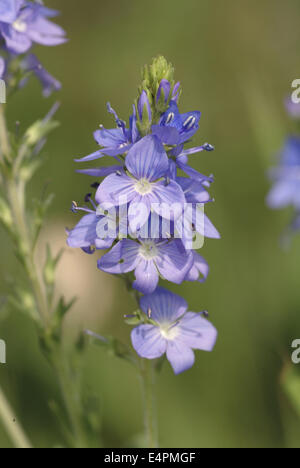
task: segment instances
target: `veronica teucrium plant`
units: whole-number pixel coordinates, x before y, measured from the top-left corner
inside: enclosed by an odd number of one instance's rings
[[[292,218],[282,237],[284,246],[290,244],[292,237],[300,233],[300,102],[294,102],[292,98],[285,99],[285,108],[292,121],[293,126],[293,130],[287,137],[282,147],[277,156],[277,166],[272,168],[269,172],[269,176],[272,182],[272,186],[267,197],[267,203],[270,208],[278,210],[290,207],[292,211]],[[290,366],[289,360],[285,365],[281,380],[281,385],[285,393],[291,404],[299,416],[300,400],[300,377],[295,366]],[[294,342],[292,346],[294,349]]]
[[[267,203],[270,208],[275,209],[282,209],[289,206],[293,208],[293,214],[291,222],[287,229],[283,240],[289,241],[291,235],[299,232],[300,228],[300,125],[300,104],[294,102],[290,99],[285,100],[285,107],[294,124],[295,128],[293,132],[287,137],[281,150],[278,155],[278,162],[277,166],[271,169],[269,173],[270,178],[273,184],[267,198]]]
[[[115,128],[107,129],[102,126],[93,134],[99,149],[93,153],[77,160],[80,164],[94,162],[94,168],[80,168],[79,172],[95,178],[92,186],[95,190],[95,194],[88,193],[84,207],[73,202],[72,211],[83,214],[77,225],[68,232],[68,246],[80,249],[89,254],[98,252],[97,269],[124,279],[127,289],[136,297],[138,310],[125,316],[125,322],[134,327],[131,332],[132,349],[118,343],[115,339],[99,336],[92,332],[86,332],[104,346],[112,348],[117,356],[126,358],[136,367],[142,379],[145,399],[146,444],[150,447],[157,446],[157,440],[152,379],[154,370],[160,368],[164,358],[168,360],[177,375],[192,367],[195,361],[194,350],[213,351],[218,332],[208,320],[207,312],[191,312],[184,298],[159,286],[160,279],[178,285],[186,281],[201,282],[206,280],[209,270],[207,262],[198,252],[206,238],[218,239],[220,235],[206,214],[206,209],[213,201],[208,191],[214,179],[211,175],[205,176],[190,166],[189,157],[194,154],[213,151],[214,147],[207,143],[194,147],[189,144],[198,130],[201,114],[198,110],[181,114],[178,106],[182,88],[174,78],[174,69],[163,57],[159,57],[143,69],[141,86],[127,123],[120,118],[109,103],[107,108],[115,123]],[[101,160],[108,156],[112,162],[110,166],[101,167]]]
[[[23,270],[27,285],[23,286],[24,280],[14,282],[8,294],[8,304],[29,316],[36,324],[42,349],[53,369],[60,386],[65,407],[61,409],[59,404],[52,405],[57,415],[63,422],[66,437],[64,442],[59,444],[74,447],[85,447],[92,439],[91,433],[96,427],[91,428],[88,408],[84,408],[81,401],[80,384],[76,376],[81,357],[80,341],[69,353],[65,348],[62,331],[63,320],[74,301],[67,303],[63,297],[57,299],[55,295],[55,271],[62,253],[54,255],[49,244],[47,248],[45,265],[41,271],[35,255],[40,232],[44,224],[47,209],[53,196],[43,197],[32,203],[28,203],[25,190],[43,161],[42,151],[49,133],[59,125],[53,118],[58,106],[55,104],[45,117],[35,122],[27,129],[22,130],[22,124],[16,124],[16,128],[8,129],[6,122],[6,106],[0,103],[0,220],[13,243],[16,256]],[[41,3],[22,0],[0,0],[0,78],[6,83],[7,99],[8,104],[15,93],[23,88],[32,75],[37,77],[41,83],[44,97],[61,88],[60,83],[47,72],[33,53],[33,47],[35,43],[47,46],[56,46],[64,43],[66,39],[65,31],[51,20],[59,13],[47,8]],[[0,391],[0,414],[17,448],[30,446],[28,439],[11,414],[12,412],[2,391]]]

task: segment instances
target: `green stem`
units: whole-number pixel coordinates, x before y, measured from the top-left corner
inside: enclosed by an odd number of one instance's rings
[[[19,423],[17,422],[13,412],[1,388],[0,389],[0,413],[2,421],[8,433],[16,448],[32,448],[32,447],[27,437]]]
[[[5,157],[10,160],[10,147],[7,129],[6,125],[5,112],[4,105],[0,103],[0,153],[1,157]]]
[[[154,374],[153,361],[146,359],[141,359],[141,375],[144,404],[144,416],[145,434],[146,438],[147,448],[158,448],[157,431],[156,403],[154,393]]]
[[[145,440],[148,448],[158,448],[158,429],[156,407],[154,387],[155,385],[155,372],[153,360],[144,359],[140,359],[140,376],[142,388],[144,411]],[[133,288],[130,276],[124,275],[122,279],[124,280],[128,291],[132,293],[139,308],[140,306],[141,293]]]
[[[35,262],[32,245],[26,219],[25,196],[23,186],[13,178],[12,178],[7,181],[7,194],[9,199],[15,222],[15,226],[21,243],[20,247],[22,251],[24,260],[24,265],[35,297],[36,305],[42,320],[45,327],[47,327],[50,319],[50,314],[44,289],[37,266]]]
[[[16,167],[16,161],[14,159],[13,170],[8,172],[3,179],[5,185],[4,188],[13,216],[17,242],[17,249],[20,254],[29,283],[33,293],[37,309],[39,313],[45,334],[51,331],[51,318],[52,308],[47,296],[46,289],[38,266],[35,259],[34,250],[34,246],[35,242],[32,238],[26,214],[26,198],[24,182],[19,177]],[[74,439],[74,445],[80,445],[83,439],[81,424],[76,406],[74,403],[72,383],[69,372],[65,374],[66,368],[64,351],[59,348],[59,352],[54,353],[52,361],[53,367],[58,375],[58,379],[65,406],[72,429],[72,435]],[[9,160],[11,156],[8,134],[3,106],[0,104],[0,156]],[[17,158],[17,166],[19,161]]]
[[[80,398],[76,391],[77,387],[72,380],[69,367],[65,357],[64,351],[62,350],[53,361],[53,365],[56,371],[56,373],[59,379],[59,384],[64,403],[73,432],[71,442],[74,448],[88,448],[85,436],[82,429],[82,425],[80,419],[80,414],[77,409],[80,408]]]

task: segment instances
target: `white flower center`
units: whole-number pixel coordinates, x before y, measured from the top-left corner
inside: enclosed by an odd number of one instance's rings
[[[165,324],[167,325],[160,325],[160,332],[163,338],[173,341],[179,334],[179,327],[176,325],[170,326],[170,324]]]
[[[136,192],[137,192],[141,195],[145,195],[152,192],[152,184],[147,179],[143,178],[136,182],[135,187]]]
[[[12,25],[14,29],[18,32],[23,33],[27,30],[27,24],[23,21],[21,19],[16,19]]]
[[[154,242],[150,241],[151,242],[143,243],[141,246],[139,250],[139,254],[146,260],[150,260],[156,257],[158,253],[158,250]]]

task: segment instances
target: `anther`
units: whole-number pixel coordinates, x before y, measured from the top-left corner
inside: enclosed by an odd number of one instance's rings
[[[188,130],[192,128],[194,125],[196,121],[196,118],[193,116],[189,116],[186,120],[183,125],[184,128]]]
[[[72,201],[71,210],[73,213],[76,213],[78,209],[78,205],[76,201]]]
[[[200,313],[204,318],[209,318],[209,314],[207,310],[203,311]]]
[[[92,195],[93,194],[90,193],[86,194],[86,195],[84,199],[85,203],[91,202],[91,199]]]
[[[166,120],[166,124],[170,124],[174,119],[175,115],[173,112],[170,112]]]
[[[215,150],[214,146],[208,143],[206,143],[203,145],[203,149],[206,151],[210,152]]]

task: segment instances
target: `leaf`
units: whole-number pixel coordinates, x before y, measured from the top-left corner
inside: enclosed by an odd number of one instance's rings
[[[137,362],[136,355],[132,352],[130,348],[115,338],[113,337],[104,337],[86,329],[85,334],[90,337],[92,343],[102,347],[107,351],[109,355],[125,360],[129,362],[135,366],[137,366]]]
[[[44,199],[34,200],[34,207],[33,224],[34,242],[34,246],[35,246],[38,239],[39,234],[42,227],[48,210],[54,198],[54,194],[50,194]]]
[[[24,136],[25,140],[25,144],[29,146],[30,147],[34,146],[40,141],[44,139],[48,134],[59,126],[59,122],[51,120],[47,121],[43,120],[37,120],[32,126],[28,128]]]
[[[44,268],[43,273],[44,280],[46,285],[51,286],[54,284],[55,280],[55,271],[58,264],[63,254],[64,250],[65,249],[61,249],[57,255],[55,256],[52,255],[51,248],[49,244],[47,244],[46,249],[46,260]]]

